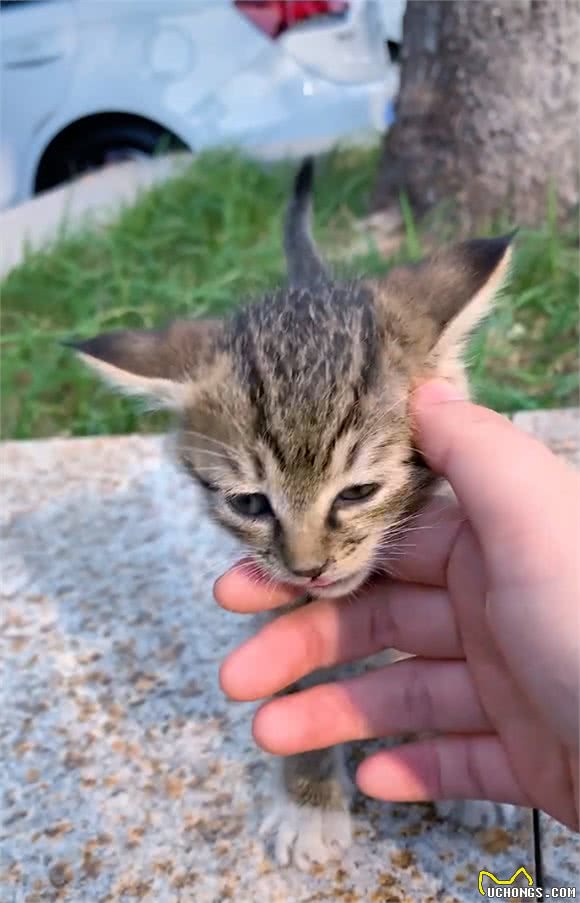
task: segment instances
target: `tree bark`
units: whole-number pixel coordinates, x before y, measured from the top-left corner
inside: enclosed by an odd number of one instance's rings
[[[395,124],[386,135],[373,201],[373,209],[390,207],[404,191],[416,213],[423,214],[443,202],[450,202],[463,228],[507,214],[518,225],[537,223],[545,219],[549,195],[556,199],[559,213],[565,215],[579,203],[579,108],[580,0],[408,0],[404,21],[401,80]]]

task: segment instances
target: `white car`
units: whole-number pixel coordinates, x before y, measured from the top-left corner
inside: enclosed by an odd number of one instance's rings
[[[214,146],[240,147],[272,158],[326,150],[354,133],[387,126],[389,103],[396,92],[398,74],[386,51],[386,40],[396,41],[405,0],[131,0],[1,0],[1,69],[0,208],[11,206],[74,175],[118,159],[151,154],[161,148],[186,147],[196,151]]]

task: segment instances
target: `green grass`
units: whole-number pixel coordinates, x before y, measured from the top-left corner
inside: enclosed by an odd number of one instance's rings
[[[88,228],[63,236],[47,252],[32,254],[2,284],[2,434],[4,438],[121,433],[159,428],[165,421],[160,415],[141,416],[131,401],[114,396],[90,375],[58,341],[73,336],[87,336],[125,326],[148,327],[163,323],[174,315],[223,313],[275,283],[284,273],[281,245],[281,222],[292,172],[288,166],[262,167],[228,154],[204,155],[183,175],[148,192],[107,228]],[[479,399],[501,411],[577,403],[578,258],[575,236],[558,229],[550,214],[543,229],[519,234],[515,274],[493,317],[475,340],[470,353],[471,368]],[[320,242],[340,261],[336,248],[346,248],[352,241],[354,219],[365,214],[377,160],[377,151],[357,150],[336,154],[322,168],[316,185],[316,232]],[[421,247],[421,236],[403,199],[406,239],[398,259],[415,258]],[[391,264],[372,250],[348,264],[348,270],[379,272]]]

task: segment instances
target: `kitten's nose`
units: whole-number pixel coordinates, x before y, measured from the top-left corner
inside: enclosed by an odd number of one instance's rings
[[[307,569],[292,569],[292,573],[296,576],[302,578],[308,578],[315,579],[321,576],[328,562],[329,561],[325,561],[322,565]]]

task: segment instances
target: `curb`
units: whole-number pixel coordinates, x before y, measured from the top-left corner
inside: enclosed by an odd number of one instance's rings
[[[175,175],[189,164],[192,158],[192,154],[184,152],[144,161],[126,161],[78,178],[69,183],[37,196],[13,208],[0,212],[0,233],[2,240],[0,250],[0,280],[24,260],[27,254],[40,249],[68,230],[71,226],[83,223],[103,223],[111,220],[123,206],[132,203],[141,192]]]

